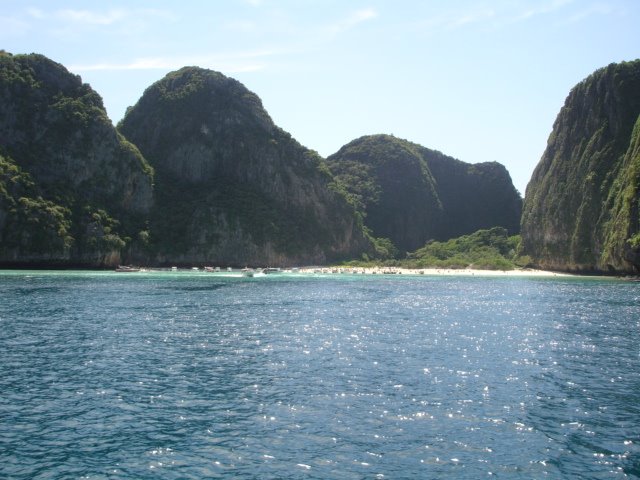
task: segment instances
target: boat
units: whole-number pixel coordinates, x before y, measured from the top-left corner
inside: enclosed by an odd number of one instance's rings
[[[126,273],[131,272],[139,272],[141,269],[139,267],[129,266],[118,266],[114,271],[123,273],[122,272]]]
[[[269,267],[262,269],[262,273],[267,274],[281,273],[281,269],[279,268]]]
[[[247,277],[253,277],[254,275],[254,270],[250,268],[246,267],[241,270],[241,272],[242,276]]]

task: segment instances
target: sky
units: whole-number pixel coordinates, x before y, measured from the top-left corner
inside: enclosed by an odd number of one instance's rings
[[[259,96],[273,121],[305,146],[327,157],[360,136],[381,133],[394,135],[470,163],[498,161],[507,167],[517,189],[524,195],[528,181],[545,148],[553,123],[571,88],[599,68],[615,62],[640,58],[640,0],[276,0],[144,1],[0,0],[0,48],[12,53],[40,53],[60,63],[92,86],[101,96],[114,125],[124,116],[127,107],[135,104],[149,85],[182,66],[201,66],[237,79]]]

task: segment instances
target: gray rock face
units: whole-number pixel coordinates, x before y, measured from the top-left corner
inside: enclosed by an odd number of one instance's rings
[[[560,270],[631,273],[638,269],[636,252],[640,243],[637,237],[640,230],[638,207],[640,170],[640,60],[618,64],[612,64],[596,72],[572,89],[554,124],[546,149],[527,187],[522,216],[522,239],[524,252],[540,267]]]
[[[416,144],[387,135],[372,135],[354,140],[327,159],[330,169],[354,197],[365,218],[365,223],[377,237],[389,238],[400,250],[411,251],[423,246],[429,240],[443,240],[474,232],[479,229],[502,226],[512,234],[518,234],[521,200],[506,169],[497,163],[468,164]]]
[[[319,263],[356,255],[369,246],[351,206],[326,169],[324,162],[316,153],[303,147],[274,124],[262,106],[260,99],[238,82],[219,73],[194,67],[187,67],[170,74],[147,89],[137,104],[131,108],[119,126],[119,130],[138,147],[156,171],[156,203],[151,214],[153,242],[158,261],[164,263],[223,263],[271,265],[287,265],[303,263]]]

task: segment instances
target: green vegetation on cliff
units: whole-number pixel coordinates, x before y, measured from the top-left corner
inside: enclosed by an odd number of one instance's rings
[[[127,247],[135,247],[137,235],[144,227],[144,217],[152,201],[152,170],[136,148],[118,134],[108,118],[98,94],[62,66],[40,55],[12,55],[5,52],[0,56],[0,152],[2,156],[0,180],[0,264],[44,264],[96,266],[117,263]]]
[[[563,270],[617,272],[635,272],[640,268],[640,253],[636,240],[640,230],[638,199],[640,195],[640,60],[611,65],[596,72],[572,89],[554,124],[547,146],[527,188],[523,210],[522,223],[523,250],[541,267]]]
[[[365,224],[375,237],[389,238],[397,248],[405,252],[416,249],[429,240],[444,240],[486,228],[501,226],[513,234],[518,233],[521,207],[521,199],[504,167],[497,163],[468,164],[413,143],[387,135],[372,135],[354,140],[327,159],[331,171],[345,187],[363,216]]]
[[[602,255],[602,263],[606,265],[620,265],[620,258],[624,263],[633,265],[636,271],[640,271],[640,132],[640,113],[632,133],[629,147],[621,163],[621,171],[613,182],[606,204],[610,211],[609,218],[605,226],[604,239],[604,247]]]
[[[408,264],[416,268],[434,267],[443,268],[468,268],[499,270],[510,270],[527,261],[518,257],[520,235],[509,236],[507,230],[501,227],[495,227],[487,230],[482,230],[443,242],[430,242],[408,256]]]
[[[37,196],[36,188],[33,181],[29,175],[23,171],[10,159],[0,156],[0,253],[16,252],[15,260],[36,256],[65,257],[72,246],[74,240],[70,235],[70,217],[71,213],[68,209]]]
[[[528,266],[529,258],[520,256],[520,235],[510,235],[504,227],[495,227],[490,229],[479,230],[469,235],[465,235],[445,241],[429,241],[422,247],[413,252],[408,253],[404,259],[391,259],[379,256],[375,258],[349,262],[347,264],[353,266],[372,266],[377,265],[401,267],[414,269],[429,268],[440,268],[453,269],[470,268],[488,270],[511,270],[518,267]]]

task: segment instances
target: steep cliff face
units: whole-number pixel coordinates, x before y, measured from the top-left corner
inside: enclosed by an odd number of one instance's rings
[[[298,263],[319,262],[355,255],[369,246],[352,208],[317,154],[303,147],[272,122],[257,96],[238,82],[219,73],[195,67],[186,67],[168,75],[147,89],[137,104],[129,110],[118,129],[139,147],[156,171],[156,203],[151,213],[152,241],[158,262],[262,264],[288,265]]]
[[[354,198],[359,209],[363,212],[365,224],[375,236],[390,239],[399,249],[407,251],[414,250],[436,235],[444,218],[444,212],[436,187],[436,183],[421,154],[418,146],[389,136],[377,135],[360,138],[351,142],[327,159],[329,167],[339,181],[343,183]]]
[[[99,95],[60,65],[40,55],[12,55],[2,52],[0,56],[0,194],[0,262],[6,264],[78,264],[90,266],[108,265],[120,261],[120,255],[135,244],[144,227],[144,218],[152,203],[152,170],[136,148],[117,133],[107,116]]]
[[[623,158],[619,175],[613,184],[607,199],[606,209],[610,209],[608,215],[609,220],[606,224],[604,232],[604,247],[600,264],[616,271],[631,273],[640,273],[640,267],[640,119],[640,115],[634,126],[629,147]]]
[[[500,226],[507,228],[512,235],[519,231],[521,200],[505,167],[496,163],[468,164],[410,142],[386,135],[373,135],[356,139],[328,158],[327,162],[332,172],[340,182],[344,184],[364,216],[365,225],[378,237],[389,238],[400,250],[411,251],[423,246],[428,240],[443,240],[474,232],[479,229]]]
[[[529,255],[541,267],[563,270],[582,271],[633,272],[639,269],[638,257],[640,253],[638,206],[640,175],[639,135],[640,95],[640,60],[618,64],[612,64],[596,72],[572,89],[554,124],[546,149],[527,187],[522,218],[522,238],[524,253]]]
[[[435,151],[423,149],[423,155],[436,182],[439,196],[445,209],[445,216],[440,233],[440,238],[452,238],[493,227],[504,227],[510,235],[518,234],[520,230],[520,219],[522,207],[522,200],[506,168],[498,162],[488,162],[469,164],[452,158]]]

